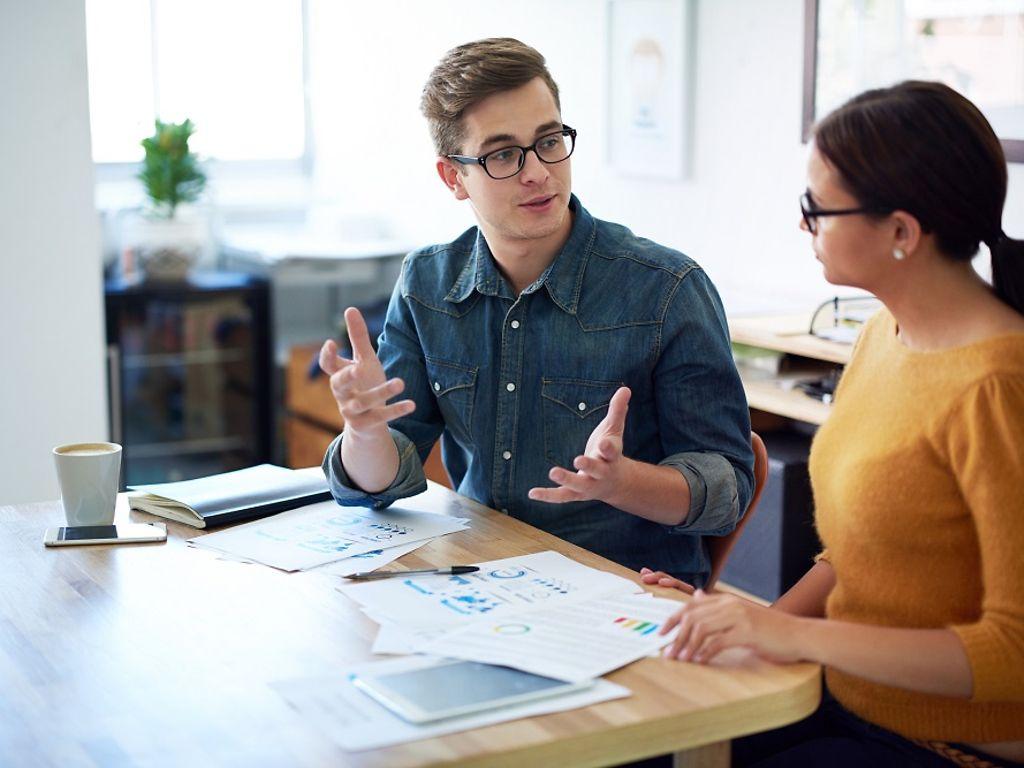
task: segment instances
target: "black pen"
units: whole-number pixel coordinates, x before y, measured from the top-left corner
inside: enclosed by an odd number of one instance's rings
[[[434,574],[445,575],[458,575],[472,573],[479,571],[479,567],[454,565],[445,568],[399,571],[379,571],[356,573],[344,576],[347,580],[366,581],[414,575]]]

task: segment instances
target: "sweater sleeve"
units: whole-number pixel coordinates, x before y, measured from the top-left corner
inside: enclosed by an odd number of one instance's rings
[[[963,643],[973,674],[973,701],[1024,701],[1024,519],[1021,494],[1024,487],[1024,383],[1019,376],[994,376],[977,385],[962,398],[958,412],[948,423],[948,449],[960,490],[973,516],[979,546],[982,571],[983,597],[980,617],[973,623],[952,627]]]

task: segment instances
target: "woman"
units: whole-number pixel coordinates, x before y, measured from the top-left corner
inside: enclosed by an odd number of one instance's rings
[[[974,765],[1024,762],[1024,244],[1003,234],[1001,220],[1007,185],[1006,159],[990,126],[972,102],[938,82],[906,82],[855,97],[816,125],[808,166],[808,190],[801,199],[803,222],[828,282],[862,288],[876,295],[886,307],[867,324],[838,389],[833,413],[814,439],[809,462],[818,531],[826,549],[808,573],[769,609],[727,594],[697,592],[662,631],[679,630],[666,655],[705,664],[729,647],[743,646],[776,661],[810,660],[825,665],[828,691],[819,712],[801,724],[740,742],[734,753],[741,763],[766,758],[766,765],[858,764],[939,765],[958,760]],[[992,251],[993,287],[974,273],[971,261],[982,241]],[[644,569],[644,582],[689,590],[685,584]]]

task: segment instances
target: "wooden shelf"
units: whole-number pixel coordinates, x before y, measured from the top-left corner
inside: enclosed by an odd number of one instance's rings
[[[778,316],[734,317],[729,319],[730,333],[733,342],[845,365],[849,362],[852,351],[852,345],[829,341],[815,337],[807,333],[810,321],[808,314]]]
[[[748,403],[750,408],[817,425],[823,424],[830,413],[831,406],[813,398],[798,390],[785,390],[775,381],[768,379],[751,380],[741,376]]]
[[[733,342],[833,364],[846,365],[851,357],[852,345],[829,341],[807,334],[811,317],[806,314],[735,317],[729,319],[731,338]],[[776,379],[746,375],[741,366],[740,373],[750,408],[816,425],[822,425],[830,414],[831,406],[809,396],[799,389],[785,389]]]

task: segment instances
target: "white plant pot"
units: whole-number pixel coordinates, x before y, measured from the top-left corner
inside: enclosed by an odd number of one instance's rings
[[[126,221],[123,233],[123,245],[134,252],[137,266],[146,281],[183,281],[194,266],[206,242],[208,230],[207,223],[202,217],[191,213],[181,213],[170,219],[146,215],[139,215]]]

